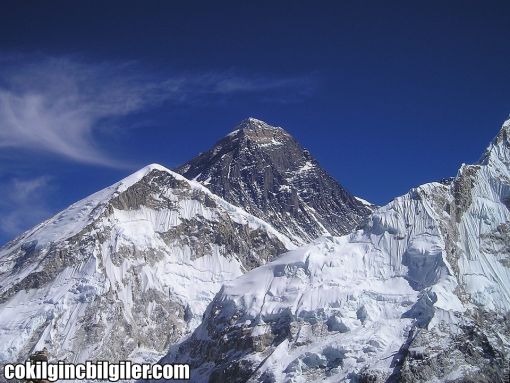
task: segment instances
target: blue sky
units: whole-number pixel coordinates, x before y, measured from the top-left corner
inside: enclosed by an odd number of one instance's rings
[[[387,1],[298,2],[284,1],[232,2],[112,1],[3,1],[0,19],[0,244],[73,202],[116,181],[144,165],[155,162],[173,168],[205,150],[233,128],[235,124],[249,115],[286,128],[351,192],[380,205],[420,184],[456,174],[459,164],[476,161],[510,112],[510,3],[506,1]]]

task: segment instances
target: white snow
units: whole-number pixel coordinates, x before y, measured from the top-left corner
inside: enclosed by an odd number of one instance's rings
[[[185,334],[197,327],[205,309],[223,283],[233,280],[245,271],[237,257],[244,254],[228,254],[218,245],[212,244],[204,256],[195,258],[195,251],[190,246],[172,242],[167,244],[161,235],[187,220],[217,221],[221,215],[248,228],[265,230],[269,236],[278,238],[288,249],[296,248],[291,241],[268,224],[219,198],[198,182],[190,181],[160,165],[151,164],[117,183],[74,204],[67,209],[23,235],[21,240],[12,242],[10,247],[3,248],[0,254],[0,269],[2,273],[0,292],[4,292],[31,273],[37,270],[52,242],[62,242],[90,225],[86,230],[93,239],[96,234],[110,235],[101,245],[94,240],[80,248],[80,261],[65,269],[53,280],[38,289],[21,290],[0,306],[0,362],[13,361],[34,335],[39,338],[36,349],[48,348],[53,357],[77,361],[94,358],[97,347],[108,347],[100,344],[81,345],[79,353],[75,342],[81,329],[79,322],[97,297],[110,293],[123,308],[122,313],[128,323],[134,324],[135,299],[144,291],[156,291],[171,297],[189,309],[189,321],[184,329]],[[136,209],[120,210],[109,205],[110,200],[136,183],[153,170],[163,171],[189,185],[190,191],[187,195],[169,188],[154,199],[172,201],[176,209],[154,209],[143,205]],[[41,253],[29,263],[12,273],[21,244],[36,241]],[[205,193],[216,204],[209,207],[192,198],[193,190]],[[143,358],[148,355],[157,355],[158,350],[150,350],[142,346],[133,351],[132,358]],[[161,324],[150,319],[153,305],[147,304],[147,329]],[[98,312],[96,321],[110,327],[110,323],[104,319],[110,313]],[[121,258],[117,254],[133,254]]]
[[[366,200],[357,196],[353,197],[364,205],[370,207],[371,207],[374,205],[372,204]]]
[[[309,171],[313,169],[314,168],[314,164],[310,161],[306,161],[304,165],[297,170],[297,173],[304,173]]]

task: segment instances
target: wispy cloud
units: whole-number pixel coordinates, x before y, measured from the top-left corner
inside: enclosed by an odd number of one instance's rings
[[[272,78],[265,76],[244,76],[233,72],[160,75],[146,74],[137,63],[93,63],[74,57],[36,57],[17,56],[14,64],[12,58],[0,58],[0,149],[39,151],[49,153],[80,162],[122,168],[123,162],[113,158],[107,154],[104,143],[98,140],[97,133],[114,125],[115,119],[146,110],[164,103],[185,104],[208,103],[211,99],[246,93],[272,93],[271,101],[275,102],[275,94],[280,94],[280,102],[288,102],[287,94],[306,96],[314,86],[313,81],[309,77],[285,78]]]
[[[274,98],[273,102],[286,102],[288,98],[284,95],[290,91],[291,93],[298,94],[302,97],[309,96],[313,91],[315,87],[315,80],[313,75],[305,76],[281,78],[269,76],[251,75],[253,76],[242,76],[232,71],[224,71],[226,72],[199,74],[183,76],[177,79],[171,79],[165,84],[174,90],[174,95],[178,101],[186,103],[189,102],[207,102],[206,97],[212,95],[225,96],[242,93],[276,93],[281,99]]]
[[[0,200],[0,210],[2,213],[0,216],[0,235],[10,237],[18,234],[51,215],[51,210],[46,205],[46,198],[47,194],[51,189],[51,179],[45,175],[31,179],[24,179],[14,178],[5,183],[0,186],[0,192],[2,196]]]
[[[129,79],[120,80],[111,77],[114,67],[102,65],[89,66],[65,59],[45,59],[37,64],[33,63],[15,69],[8,67],[2,72],[0,94],[0,148],[20,149],[42,151],[59,155],[76,161],[111,166],[121,165],[103,153],[93,135],[103,119],[122,116],[140,109],[145,101],[143,96],[147,92],[138,84],[132,84]]]

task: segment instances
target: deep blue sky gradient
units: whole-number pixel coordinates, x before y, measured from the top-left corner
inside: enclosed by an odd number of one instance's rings
[[[224,95],[206,95],[185,103],[163,102],[116,119],[116,130],[94,130],[95,141],[102,151],[126,165],[122,168],[92,165],[44,152],[0,148],[0,184],[44,176],[50,181],[44,193],[45,214],[53,213],[73,202],[116,181],[148,163],[157,162],[169,167],[178,165],[207,149],[243,119],[252,116],[285,128],[299,140],[339,182],[353,193],[380,205],[420,184],[454,175],[462,162],[476,162],[510,112],[510,1],[334,1],[181,2],[167,1],[2,1],[0,13],[0,53],[6,57],[19,57],[20,64],[39,55],[54,57],[73,56],[90,63],[135,62],[135,70],[153,79],[183,74],[210,73],[233,74],[275,83],[281,79],[295,81],[292,85]],[[0,244],[11,238],[15,233],[0,230]],[[28,227],[36,222],[21,219],[21,226]],[[0,206],[0,213],[9,212],[9,206]]]

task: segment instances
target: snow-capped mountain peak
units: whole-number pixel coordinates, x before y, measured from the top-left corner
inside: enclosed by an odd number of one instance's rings
[[[485,164],[492,163],[494,167],[500,166],[504,164],[510,164],[510,118],[503,123],[502,127],[487,149],[482,157],[479,162],[481,164]]]
[[[234,131],[246,131],[259,129],[274,130],[283,130],[283,128],[275,126],[273,126],[267,123],[266,122],[253,117],[248,117],[240,122],[235,128]]]
[[[292,136],[286,131],[283,128],[270,125],[263,121],[251,117],[244,120],[237,125],[234,131],[228,134],[225,138],[234,141],[241,146],[253,146],[257,147],[261,150],[277,150],[288,145],[292,145],[291,140],[293,140]]]
[[[0,345],[0,363],[24,360],[31,351],[46,347],[53,358],[77,362],[92,359],[118,360],[128,358],[135,360],[148,360],[160,357],[167,347],[198,325],[204,310],[222,284],[294,247],[291,241],[268,224],[213,194],[205,187],[157,164],[151,164],[114,184],[78,202],[9,243],[0,250],[0,336],[3,341]]]
[[[76,234],[83,229],[95,219],[99,217],[108,201],[112,199],[115,194],[121,193],[143,178],[153,170],[165,172],[179,179],[184,179],[181,175],[177,174],[161,165],[157,164],[151,164],[144,167],[114,184],[87,197],[71,205],[63,211],[58,213],[54,216],[24,233],[15,240],[18,244],[28,240],[37,242],[40,247],[69,238]],[[6,251],[12,251],[12,241],[0,248],[0,257]]]

